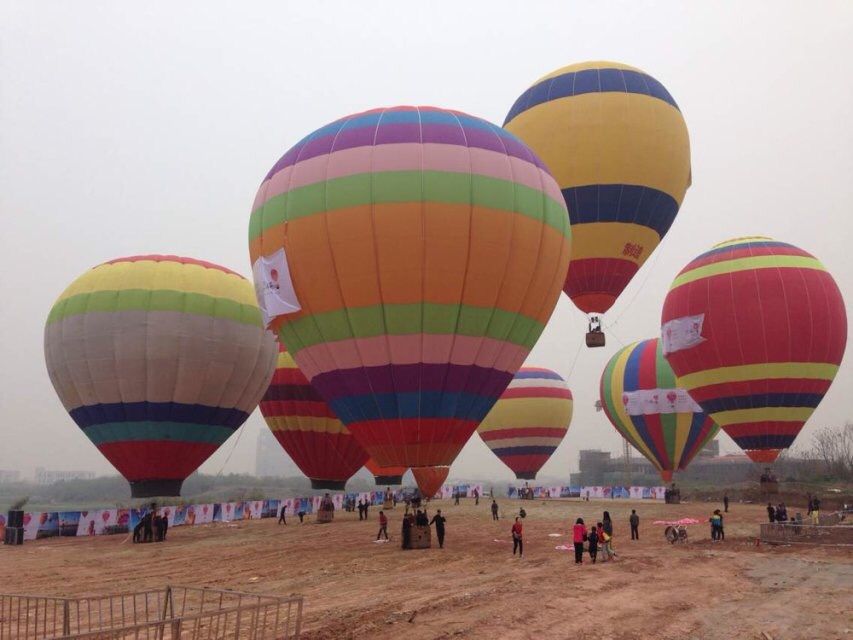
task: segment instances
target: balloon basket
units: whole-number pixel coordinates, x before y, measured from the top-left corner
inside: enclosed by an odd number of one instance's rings
[[[586,333],[586,346],[589,348],[595,348],[604,347],[606,343],[605,334],[601,331],[590,331]]]
[[[411,528],[411,535],[409,549],[422,549],[431,548],[431,526],[417,525]]]
[[[762,480],[760,484],[761,492],[766,495],[774,495],[779,493],[779,488],[777,480]]]
[[[316,522],[321,524],[324,523],[329,523],[333,521],[334,515],[334,511],[328,510],[318,510],[316,517]]]

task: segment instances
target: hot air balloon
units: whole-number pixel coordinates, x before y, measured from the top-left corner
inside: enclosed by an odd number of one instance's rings
[[[573,408],[572,394],[563,378],[555,372],[545,368],[523,367],[517,373],[493,408],[477,429],[480,436],[493,453],[516,474],[517,479],[532,480],[557,448],[567,432],[571,421]]]
[[[279,160],[264,180],[257,195],[250,223],[250,251],[258,289],[272,324],[302,370],[371,457],[381,466],[446,466],[452,462],[535,344],[554,308],[568,264],[570,245],[568,218],[559,188],[535,155],[513,135],[481,119],[458,112],[429,107],[395,107],[347,116],[307,136]],[[267,297],[292,289],[295,297],[278,307]]]
[[[721,243],[690,262],[673,281],[663,307],[661,327],[664,353],[683,387],[733,440],[757,463],[773,463],[782,449],[790,446],[831,385],[843,357],[847,336],[847,322],[844,302],[834,279],[814,256],[790,244],[763,237],[747,237]]]
[[[669,230],[691,181],[689,138],[685,121],[674,99],[659,81],[638,69],[615,62],[586,62],[561,68],[538,80],[517,99],[506,117],[504,127],[525,142],[541,158],[557,180],[567,204],[572,227],[573,251],[564,290],[577,307],[591,316],[587,346],[604,346],[599,315],[607,311]]]
[[[617,352],[607,364],[601,378],[600,389],[601,405],[616,430],[656,467],[664,481],[670,482],[674,471],[683,471],[701,449],[717,435],[719,428],[713,421],[693,400],[685,389],[679,387],[675,375],[663,355],[659,339],[655,338],[631,344]]]
[[[447,466],[436,466],[434,467],[418,467],[412,468],[412,472],[420,492],[425,499],[432,499],[439,491],[448,476],[450,468]]]
[[[133,497],[179,496],[182,482],[243,424],[264,393],[275,366],[276,345],[272,333],[264,330],[252,285],[239,274],[214,264],[185,257],[152,255],[121,258],[99,265],[75,280],[61,295],[50,311],[45,330],[45,354],[48,373],[59,397],[77,425],[129,482]]]
[[[364,465],[374,477],[376,486],[402,485],[403,477],[408,468],[402,466],[390,467],[380,467],[373,459],[368,459]]]
[[[309,478],[313,489],[343,490],[347,480],[362,467],[367,460],[367,455],[300,370],[284,346],[280,344],[276,369],[271,383],[260,404],[260,409],[270,429],[279,443],[303,473]]]

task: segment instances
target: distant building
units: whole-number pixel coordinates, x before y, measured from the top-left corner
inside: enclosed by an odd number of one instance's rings
[[[74,470],[67,471],[51,470],[38,467],[35,473],[35,482],[39,485],[50,485],[62,481],[81,480],[86,480],[95,478],[95,473],[90,471]]]
[[[628,462],[622,455],[614,456],[609,451],[591,450],[581,450],[579,456],[579,472],[571,475],[570,483],[575,486],[596,486],[619,485],[628,482],[633,485],[647,486],[661,483],[660,475],[655,467],[644,457],[632,448]],[[700,451],[685,471],[676,473],[675,479],[705,482],[722,482],[733,483],[748,479],[755,470],[755,466],[745,454],[719,456],[719,442],[715,439]]]
[[[16,470],[8,470],[0,469],[0,483],[12,483],[20,481],[20,472]]]
[[[302,475],[300,471],[296,465],[283,449],[271,431],[266,428],[262,428],[257,439],[256,458],[256,475],[260,477],[290,477]]]

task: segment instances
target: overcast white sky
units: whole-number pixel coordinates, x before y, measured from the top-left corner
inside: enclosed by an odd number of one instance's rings
[[[581,447],[618,450],[621,442],[611,424],[593,409],[601,369],[621,343],[654,336],[658,332],[660,307],[670,280],[687,261],[714,243],[738,235],[761,234],[792,242],[816,254],[835,276],[850,307],[853,294],[851,202],[853,198],[853,88],[849,68],[853,55],[853,2],[431,2],[418,5],[400,2],[17,2],[1,0],[0,8],[0,468],[88,468],[104,474],[112,469],[68,417],[56,397],[45,370],[42,349],[43,322],[56,297],[79,273],[104,260],[128,254],[173,253],[207,259],[250,275],[246,237],[249,212],[257,186],[272,164],[307,132],[348,113],[383,105],[418,104],[457,108],[500,124],[516,97],[539,76],[566,64],[591,59],[610,59],[638,66],[659,79],[674,96],[687,120],[692,146],[693,182],[673,229],[609,314],[608,348],[580,349],[586,318],[564,298],[527,363],[553,368],[568,377],[575,396],[575,418],[565,440],[542,474],[567,477]],[[849,353],[832,388],[797,441],[806,445],[816,427],[853,418],[853,367]],[[235,448],[233,438],[202,468],[209,472],[226,471],[253,471],[257,431],[266,426],[256,411]],[[512,477],[475,436],[454,465],[453,475]],[[725,451],[736,446],[723,436]]]

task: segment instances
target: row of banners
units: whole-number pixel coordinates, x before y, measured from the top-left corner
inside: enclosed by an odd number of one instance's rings
[[[579,486],[521,487],[509,486],[507,490],[508,497],[513,498],[523,497],[525,491],[534,498],[626,499],[645,499],[664,500],[666,487],[662,486],[647,487],[637,486]]]
[[[65,537],[125,534],[131,532],[148,510],[143,508],[32,512],[24,513],[24,540],[32,540],[61,536]],[[279,517],[283,506],[288,517],[295,517],[298,513],[311,514],[318,510],[323,497],[319,495],[311,497],[170,506],[161,507],[159,512],[167,517],[170,527]],[[531,491],[534,498],[606,498],[663,499],[665,487],[577,487],[563,486],[541,487],[519,487],[509,486],[507,494],[509,498],[518,498],[525,489]],[[366,502],[374,506],[382,506],[386,491],[330,494],[336,510],[343,509],[345,501]],[[434,498],[451,499],[457,494],[462,498],[484,495],[482,484],[464,484],[460,485],[444,485]],[[399,489],[391,493],[398,502],[413,496],[414,489]],[[5,532],[6,514],[0,514],[0,539]]]
[[[60,511],[28,512],[24,514],[24,541],[60,536],[65,537],[126,534],[132,531],[146,513],[147,507],[139,508],[74,511]],[[279,517],[283,506],[288,517],[296,517],[298,513],[311,514],[318,510],[324,496],[317,495],[312,497],[258,500],[254,501],[167,506],[160,508],[161,514],[166,516],[170,527]],[[363,502],[376,506],[384,504],[385,490],[371,492],[330,494],[336,510],[344,509],[344,501]],[[449,498],[457,491],[461,497],[472,495],[475,489],[482,495],[482,485],[445,485],[436,497]],[[413,494],[413,489],[399,489],[391,493],[397,501],[403,501]],[[6,514],[0,514],[0,540],[4,537]]]

